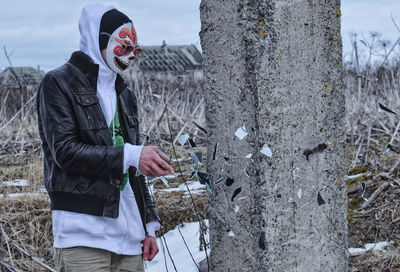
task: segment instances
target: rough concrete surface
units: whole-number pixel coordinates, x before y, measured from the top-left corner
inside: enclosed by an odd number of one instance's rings
[[[211,133],[208,139],[208,170],[214,180],[224,176],[234,180],[230,187],[225,183],[215,184],[210,199],[211,208],[210,219],[211,259],[212,271],[319,271],[346,272],[348,263],[347,244],[346,202],[343,161],[345,142],[345,105],[342,91],[341,70],[340,0],[293,0],[225,1],[203,0],[201,4],[201,38],[206,96],[206,121]],[[248,135],[241,140],[234,136],[235,131],[243,125]],[[273,155],[267,157],[259,151],[266,143]],[[214,146],[218,142],[218,154],[213,161]],[[232,193],[240,191],[232,202]],[[250,159],[245,157],[248,153],[254,153]]]

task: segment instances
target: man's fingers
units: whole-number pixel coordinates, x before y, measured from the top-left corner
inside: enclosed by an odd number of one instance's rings
[[[146,146],[142,152],[141,157],[139,163],[139,169],[147,176],[151,176],[155,177],[162,176],[166,175],[170,173],[173,174],[175,173],[172,167],[168,163],[168,157],[164,153],[159,150],[157,146]]]
[[[153,169],[153,174],[155,177],[167,175],[169,172],[167,170],[163,170],[158,164],[159,163],[153,163],[151,166],[152,171]]]
[[[161,168],[166,170],[170,173],[174,173],[174,171],[172,167],[164,160],[159,157],[157,157],[154,159],[155,161],[159,166]]]
[[[166,154],[159,150],[158,153],[158,154],[162,159],[168,163],[170,162],[170,159]]]
[[[150,261],[154,258],[159,251],[158,248],[156,241],[154,240],[155,241],[151,242],[151,249],[150,253],[149,260]]]
[[[149,241],[148,242],[146,238],[143,243],[143,257],[145,261],[149,260],[150,255],[149,257],[150,244]]]

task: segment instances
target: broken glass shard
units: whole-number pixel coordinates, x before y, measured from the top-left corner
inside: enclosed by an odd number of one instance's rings
[[[320,188],[319,186],[318,192],[322,192],[326,190],[327,187],[325,186],[321,186]]]
[[[188,139],[188,143],[191,149],[192,148],[193,148],[197,146],[194,141],[190,138]]]
[[[178,142],[182,145],[180,146],[184,146],[184,145],[186,142],[190,137],[188,134],[182,134],[184,135],[180,135],[177,140],[178,140]]]
[[[190,175],[189,179],[193,179],[195,177],[196,173],[196,171],[192,171],[191,175]]]
[[[253,154],[251,153],[248,154],[244,157],[250,159],[251,158]]]
[[[242,188],[240,186],[238,189],[237,187],[233,193],[232,198],[231,196],[231,201],[233,201],[236,196],[241,192]]]
[[[163,176],[160,177],[160,178],[162,182],[163,182],[166,187],[169,187],[168,180],[168,179]]]
[[[300,189],[302,188],[298,189],[297,193],[298,199],[301,199],[302,195],[302,189]]]
[[[157,94],[153,94],[153,96],[159,99],[161,98],[161,95]]]
[[[387,145],[381,148],[382,154],[386,154],[390,149]]]
[[[239,212],[240,208],[238,205],[235,205],[234,212],[235,210],[235,213]]]
[[[248,134],[245,130],[245,127],[243,126],[239,128],[238,128],[235,133],[234,135],[241,140],[245,138]]]
[[[244,172],[246,176],[246,177],[250,178],[250,176],[247,170],[247,167],[246,169],[245,167]]]
[[[230,166],[230,164],[226,162],[224,162],[221,168],[221,172],[225,172],[226,168]]]
[[[366,201],[368,201],[368,199],[364,197],[364,196],[366,189],[366,183],[364,182],[361,183],[362,187],[362,192],[361,197]]]
[[[194,121],[193,120],[193,124],[206,134],[209,134],[209,131],[205,128],[201,126],[197,123]]]
[[[202,152],[196,152],[194,153],[198,159],[200,165],[201,163],[202,165],[202,160],[203,156]]]
[[[218,143],[215,143],[213,155],[213,161],[215,161],[217,157],[218,147]]]
[[[272,152],[268,145],[266,144],[264,144],[264,145],[260,151],[261,153],[269,157],[272,157]]]
[[[393,146],[389,143],[385,146],[388,148],[392,151],[398,154],[400,153],[399,149]]]
[[[317,201],[319,206],[322,205],[326,204],[325,203],[325,202],[322,197],[320,193],[321,192],[318,192]]]
[[[210,174],[203,172],[198,172],[196,173],[200,183],[203,184],[211,185],[210,184]]]
[[[190,167],[192,171],[198,171],[198,166],[201,165],[201,164],[198,159],[198,158],[195,153],[191,152],[190,153],[192,161],[191,159],[191,165]]]
[[[231,231],[229,231],[228,234],[228,236],[232,237],[235,236],[233,232]]]
[[[218,184],[224,181],[225,177],[221,177],[221,178],[215,181],[214,184]]]
[[[234,179],[228,177],[226,180],[226,186],[230,186],[234,183]]]
[[[378,102],[379,107],[383,110],[393,114],[396,114],[397,116],[397,112],[391,109],[380,102]]]

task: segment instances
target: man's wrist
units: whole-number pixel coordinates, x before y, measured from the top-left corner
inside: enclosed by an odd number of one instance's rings
[[[129,168],[127,167],[132,166],[138,169],[139,169],[139,163],[141,154],[143,147],[144,146],[137,145],[133,145],[129,143],[125,143],[124,146],[124,172]]]
[[[147,235],[156,238],[155,232],[158,230],[159,230],[160,226],[161,226],[159,222],[157,221],[153,221],[146,224],[147,231]]]

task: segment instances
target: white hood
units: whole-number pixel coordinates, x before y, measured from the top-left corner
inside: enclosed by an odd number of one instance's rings
[[[101,55],[99,47],[99,34],[101,19],[104,14],[108,11],[116,8],[113,6],[105,6],[98,4],[91,4],[86,6],[82,9],[81,16],[79,22],[79,29],[81,37],[80,42],[80,50],[91,57],[94,62],[100,65],[103,65],[107,67]]]
[[[116,99],[115,87],[116,73],[110,69],[102,58],[99,45],[99,34],[101,19],[104,14],[108,11],[116,8],[113,6],[104,6],[100,4],[89,4],[82,9],[81,16],[79,22],[79,29],[81,37],[80,44],[80,50],[89,56],[95,63],[99,65],[99,70],[97,84],[97,93],[104,116],[109,126],[114,116]]]

